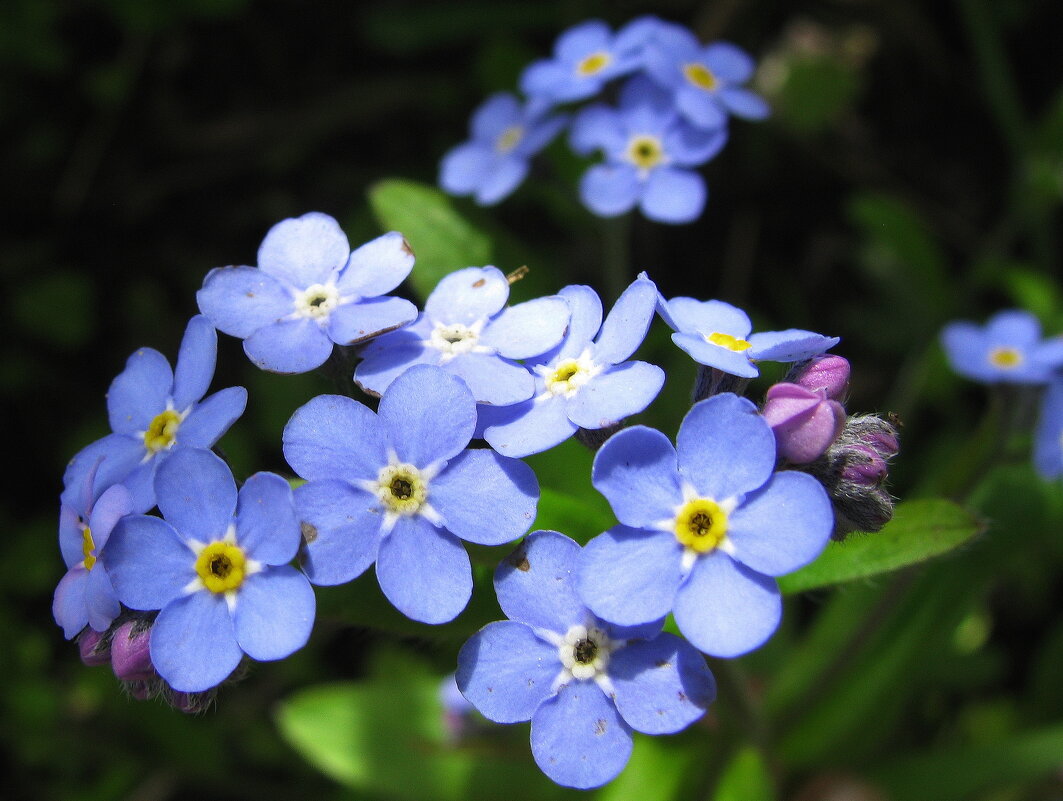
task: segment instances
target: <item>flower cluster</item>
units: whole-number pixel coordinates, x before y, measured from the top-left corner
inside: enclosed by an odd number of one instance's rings
[[[712,159],[726,145],[731,115],[757,121],[768,116],[767,104],[744,86],[753,75],[754,62],[743,50],[725,41],[703,45],[687,27],[644,16],[615,32],[602,21],[587,21],[566,31],[557,40],[552,57],[529,64],[519,80],[525,99],[503,92],[490,97],[473,113],[469,140],[448,152],[443,159],[438,182],[451,195],[471,195],[482,205],[496,204],[517,188],[529,171],[529,161],[567,127],[571,149],[581,157],[601,153],[603,161],[588,168],[580,181],[579,192],[583,204],[598,216],[613,217],[637,208],[649,219],[670,224],[689,223],[701,215],[709,192],[697,168]],[[572,112],[557,112],[558,107],[599,98],[610,83],[622,79],[616,106],[594,101]]]

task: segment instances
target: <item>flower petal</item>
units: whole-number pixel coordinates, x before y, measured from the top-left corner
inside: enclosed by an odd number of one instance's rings
[[[520,457],[544,451],[566,440],[578,430],[578,426],[569,420],[567,413],[567,401],[562,397],[548,396],[504,407],[480,407],[484,416],[490,421],[484,431],[484,438],[497,451],[507,456]]]
[[[333,341],[342,345],[353,345],[399,328],[413,321],[419,315],[416,306],[406,299],[391,297],[378,297],[355,303],[347,303],[339,306],[329,316],[328,334]]]
[[[65,639],[73,639],[88,623],[88,612],[86,599],[87,583],[89,572],[80,564],[70,568],[59,581],[53,596],[52,612],[57,624],[63,628]]]
[[[173,376],[169,363],[162,354],[152,348],[141,348],[130,356],[123,371],[112,382],[107,394],[107,401],[109,420],[112,430],[119,434],[131,434],[147,430],[154,417],[165,410],[173,388]]]
[[[564,634],[573,625],[584,622],[586,609],[576,593],[573,573],[581,547],[570,538],[556,531],[536,531],[524,539],[513,552],[499,563],[494,576],[494,586],[500,607],[509,618],[532,627]]]
[[[571,315],[570,306],[559,296],[540,298],[511,306],[490,322],[484,330],[480,340],[483,345],[493,348],[506,358],[515,359],[527,359],[542,354],[559,344],[563,337]]]
[[[203,590],[174,600],[161,611],[152,628],[150,638],[151,661],[158,672],[174,690],[182,692],[201,692],[216,686],[227,678],[238,665],[243,655],[236,639],[231,618],[223,595]]]
[[[156,475],[155,484],[159,508],[166,521],[184,538],[206,543],[222,539],[232,522],[237,502],[237,488],[231,472],[223,460],[208,450],[188,448],[176,451],[159,466]]]
[[[258,660],[274,660],[284,658],[305,645],[309,638],[315,615],[315,597],[307,577],[289,565],[281,565],[247,577],[238,590],[235,610],[232,617],[236,640],[240,648],[251,657]]]
[[[484,545],[499,545],[512,541],[526,532],[535,518],[539,492],[539,486],[534,471],[525,463],[497,454],[492,449],[465,450],[448,463],[446,468],[431,481],[429,501],[442,516],[447,529],[464,540]]]
[[[761,332],[751,335],[749,339],[751,347],[748,352],[751,359],[784,362],[803,361],[826,351],[838,344],[841,338],[824,336],[813,332],[799,329],[789,329],[784,331]]]
[[[579,190],[581,200],[591,211],[600,216],[609,217],[617,216],[631,210],[639,199],[641,186],[634,168],[625,165],[599,164],[588,169],[580,179]]]
[[[557,354],[558,359],[579,357],[598,333],[602,323],[603,307],[597,294],[590,286],[570,285],[563,288],[559,293],[569,305],[571,312],[569,326],[561,347]]]
[[[616,302],[603,323],[596,341],[595,357],[600,363],[617,364],[629,358],[643,342],[654,315],[658,295],[656,285],[648,279],[640,277],[627,287]]]
[[[627,417],[645,410],[661,390],[665,379],[664,371],[659,367],[643,362],[627,362],[606,370],[588,382],[569,402],[568,415],[573,422],[585,429],[601,429],[620,422]]]
[[[105,632],[122,611],[116,596],[105,565],[98,561],[88,575],[85,597],[89,625],[96,631]]]
[[[247,400],[247,391],[242,387],[229,387],[209,396],[194,406],[188,416],[180,425],[175,441],[183,447],[198,448],[210,448],[226,433],[231,426],[245,411]]]
[[[487,146],[480,142],[467,142],[453,148],[445,154],[440,165],[439,184],[449,194],[462,196],[472,194],[484,183],[496,161],[496,153],[493,148]]]
[[[295,556],[301,542],[300,523],[296,516],[292,490],[288,482],[276,474],[264,472],[258,472],[248,478],[239,490],[235,519],[237,541],[250,558],[268,565],[279,565],[291,561]]]
[[[203,286],[197,293],[196,298],[199,309],[217,329],[229,335],[244,339],[260,329],[294,312],[294,303],[291,290],[272,276],[257,268],[248,266],[229,266],[212,269],[206,276]]]
[[[186,586],[197,577],[194,568],[195,554],[170,524],[159,518],[138,515],[123,518],[116,526],[109,540],[105,554],[110,579],[118,599],[127,606],[136,610],[159,610],[172,600],[180,596]]]
[[[348,239],[334,218],[323,213],[311,212],[300,217],[287,219],[273,226],[267,234],[259,248],[257,260],[259,269],[297,288],[305,289],[316,283],[324,283],[347,262],[350,251]]]
[[[394,448],[400,460],[422,468],[435,462],[452,458],[468,445],[476,425],[475,400],[465,383],[436,366],[415,365],[398,377],[383,395],[378,408],[378,418],[386,433],[389,444]]]
[[[411,271],[415,260],[412,248],[401,233],[392,230],[362,245],[352,252],[335,286],[344,295],[355,295],[361,298],[380,296],[398,287]]]
[[[523,365],[496,355],[470,352],[459,355],[446,364],[446,370],[465,381],[477,402],[503,406],[514,404],[529,399],[535,391],[535,381],[531,373]]]
[[[201,314],[192,317],[187,326],[180,348],[173,379],[173,406],[181,412],[203,397],[212,381],[216,365],[217,349],[217,333],[207,318]]]
[[[310,580],[316,585],[335,585],[348,582],[362,574],[376,559],[382,534],[382,519],[375,497],[340,480],[310,481],[295,490],[296,509],[303,524],[307,544],[301,555],[303,567]]]
[[[688,170],[663,167],[654,170],[646,182],[639,205],[644,215],[650,219],[664,223],[679,224],[691,222],[700,216],[708,197],[708,191],[704,180],[699,173]]]
[[[244,350],[252,362],[261,369],[282,374],[295,374],[307,372],[321,366],[333,352],[333,342],[316,321],[308,318],[294,318],[275,322],[260,328],[244,340]]]
[[[466,607],[472,591],[471,565],[468,555],[458,538],[444,529],[438,529],[420,517],[399,518],[390,534],[381,541],[376,564],[376,572],[381,589],[390,602],[407,617],[425,623],[437,624],[451,621]]]
[[[770,116],[771,109],[767,102],[760,96],[748,90],[736,87],[724,87],[718,94],[719,100],[728,110],[732,114],[747,120],[756,121],[763,120]]]
[[[621,431],[610,438],[596,454],[592,469],[592,485],[607,498],[620,523],[635,527],[648,527],[660,521],[674,516],[675,508],[683,501],[676,452],[668,438],[660,432],[643,426],[635,426]]]
[[[431,320],[448,324],[459,323],[469,326],[481,319],[492,316],[502,309],[509,297],[509,284],[503,273],[494,266],[465,268],[449,274],[441,280],[426,301],[425,312]]]
[[[471,637],[462,647],[458,655],[457,684],[462,693],[484,717],[498,723],[516,723],[530,720],[538,707],[551,693],[552,683],[562,668],[557,649],[538,638],[528,626],[513,621],[499,621],[487,625]]]
[[[364,405],[348,397],[337,395],[319,395],[297,409],[285,427],[282,435],[283,451],[286,460],[301,477],[308,480],[338,478],[353,482],[376,479],[381,469],[388,463],[386,439],[376,415]]]
[[[482,176],[482,180],[475,192],[475,201],[481,205],[494,205],[502,200],[514,191],[523,181],[529,172],[529,164],[528,159],[514,153],[501,158],[496,158],[486,173]]]

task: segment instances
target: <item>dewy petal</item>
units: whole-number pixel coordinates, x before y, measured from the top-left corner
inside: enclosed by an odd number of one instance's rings
[[[376,559],[382,534],[382,519],[377,499],[368,493],[340,480],[309,481],[295,490],[295,499],[298,516],[306,528],[308,542],[302,555],[303,567],[310,580],[317,585],[336,585],[348,582],[362,574]]]
[[[685,641],[673,634],[663,633],[654,639],[633,642],[611,654],[607,672],[614,688],[616,707],[627,723],[636,730],[648,734],[668,734],[680,731],[703,715],[716,696],[716,684],[703,656]]]
[[[258,472],[247,479],[239,491],[235,519],[237,541],[251,559],[269,565],[278,565],[291,561],[295,556],[301,542],[300,523],[296,516],[292,490],[288,482],[276,474],[264,472]]]
[[[663,167],[653,171],[646,183],[640,203],[640,208],[647,218],[663,223],[680,224],[691,222],[700,216],[708,196],[708,190],[701,174],[688,170]]]
[[[476,191],[484,182],[496,160],[496,153],[493,148],[478,142],[467,142],[453,148],[445,154],[440,166],[439,185],[448,193],[454,195],[469,195]]]
[[[180,425],[176,440],[181,447],[211,448],[244,412],[247,400],[247,391],[242,387],[230,387],[213,394],[194,406],[188,416]]]
[[[477,402],[503,406],[514,404],[528,399],[533,395],[535,388],[535,380],[527,368],[515,362],[495,355],[469,352],[461,354],[446,364],[447,371],[461,378],[468,386]]]
[[[631,210],[635,206],[641,190],[641,186],[634,168],[625,165],[601,164],[590,167],[580,179],[579,189],[581,201],[594,213],[606,217],[617,216]]]
[[[249,656],[257,660],[274,660],[284,658],[305,645],[309,638],[315,615],[315,597],[307,577],[289,565],[280,565],[246,577],[238,592],[235,610],[232,617],[236,640],[240,648]]]
[[[342,304],[330,314],[328,330],[330,338],[336,343],[346,345],[355,344],[401,327],[413,321],[418,315],[416,306],[406,299],[391,297],[379,297],[355,303]]]
[[[60,580],[54,593],[52,608],[53,617],[62,628],[66,639],[73,639],[88,623],[88,614],[86,598],[88,573],[83,566],[75,565]]]
[[[386,441],[376,415],[364,405],[348,397],[337,395],[319,395],[297,409],[285,427],[282,436],[284,455],[289,465],[303,478],[308,480],[338,478],[354,482],[376,479],[381,468],[388,462]]]
[[[560,343],[570,319],[571,311],[565,300],[559,296],[540,298],[515,305],[506,309],[486,326],[480,339],[481,343],[498,351],[502,356],[512,359],[525,359],[543,354]]]
[[[677,440],[679,471],[702,496],[720,500],[757,489],[772,476],[776,460],[776,448],[774,435],[766,421],[758,414],[755,405],[750,401],[730,393],[724,393],[699,402],[688,413],[681,424]]]
[[[155,482],[159,508],[166,521],[185,539],[193,539],[206,543],[221,539],[232,522],[237,502],[237,488],[231,472],[223,460],[211,452],[203,449],[188,448],[175,451],[157,470]]]
[[[633,527],[650,526],[657,522],[674,516],[674,508],[683,501],[676,452],[667,437],[658,431],[641,425],[622,430],[609,439],[597,453],[593,462],[592,481],[594,487],[606,497],[620,522]]]
[[[468,445],[476,425],[475,401],[468,387],[461,381],[438,367],[426,365],[413,366],[397,378],[383,395],[378,408],[378,418],[386,433],[388,441],[400,460],[423,468],[435,462],[452,458]]]
[[[597,334],[602,324],[603,307],[597,294],[590,286],[578,285],[570,285],[563,288],[559,293],[569,305],[571,312],[569,327],[557,356],[558,359],[578,357]]]
[[[207,318],[202,315],[195,315],[189,322],[182,340],[173,379],[173,404],[176,409],[182,411],[204,396],[213,378],[217,354],[217,333]]]
[[[556,531],[536,531],[529,535],[515,550],[499,563],[494,576],[494,587],[500,607],[509,618],[532,627],[564,634],[572,625],[584,622],[586,611],[576,592],[573,573],[581,549],[576,542]]]
[[[268,274],[278,278],[296,288],[305,289],[316,283],[324,283],[345,264],[350,253],[349,241],[334,218],[323,213],[311,212],[300,217],[287,219],[273,226],[267,234],[258,251],[258,267]]]
[[[465,325],[471,325],[479,320],[492,316],[502,309],[509,297],[509,284],[504,274],[494,266],[465,268],[449,274],[441,279],[426,301],[425,312],[432,321],[448,324],[459,323]]]
[[[529,170],[529,163],[527,158],[512,152],[504,157],[495,159],[476,191],[475,196],[476,202],[481,205],[494,205],[502,200],[514,191],[523,181]]]
[[[626,765],[632,751],[632,737],[630,728],[622,719],[613,703],[593,681],[573,681],[560,689],[557,695],[544,701],[532,717],[531,746],[536,763],[547,776],[560,785],[584,789],[598,787],[616,777]]]
[[[119,600],[131,609],[150,610],[160,609],[172,600],[180,596],[184,589],[196,576],[194,568],[195,555],[170,524],[159,518],[138,515],[123,518],[116,526],[108,542],[105,554],[112,585]]]
[[[355,295],[361,298],[380,296],[398,287],[411,271],[415,262],[413,250],[401,233],[392,230],[362,245],[352,252],[336,284],[338,291],[344,295]]]
[[[774,580],[737,563],[724,553],[717,551],[699,558],[686,581],[679,587],[673,613],[680,631],[693,646],[710,655],[727,658],[741,655],[762,645],[775,631],[781,618],[782,607],[780,594]]]
[[[485,414],[489,412],[491,422],[484,431],[484,438],[497,451],[507,456],[520,457],[544,451],[566,440],[578,430],[579,426],[569,420],[567,413],[568,402],[563,398],[551,396],[504,407],[489,407]]]
[[[244,350],[251,361],[261,369],[282,374],[294,374],[307,372],[321,366],[332,353],[333,343],[318,323],[310,318],[298,318],[275,322],[259,329],[244,341]]]
[[[751,495],[729,516],[727,536],[734,546],[734,558],[760,573],[770,576],[779,576],[793,571],[815,559],[828,543],[835,522],[831,503],[822,485],[810,475],[795,471],[784,471],[774,475],[762,489]]]
[[[625,526],[617,526],[590,540],[575,563],[580,597],[597,616],[620,625],[636,625],[658,620],[671,611],[681,578],[681,547],[672,533],[629,528]]]
[[[605,428],[647,408],[660,391],[665,379],[664,371],[659,367],[643,362],[629,362],[607,369],[587,383],[569,403],[568,412],[570,419],[582,428],[589,429]]]
[[[244,339],[259,329],[292,313],[294,309],[294,302],[291,291],[278,280],[257,268],[246,266],[217,267],[209,272],[196,296],[199,309],[217,329],[229,335]]]
[[[185,692],[201,692],[216,686],[228,677],[237,666],[242,658],[242,652],[236,640],[231,618],[223,595],[203,590],[174,600],[161,611],[152,628],[150,640],[151,661],[158,672],[174,690]]]
[[[790,329],[782,331],[759,332],[748,337],[751,347],[748,352],[751,359],[785,362],[803,361],[823,353],[838,344],[841,338],[824,336],[813,332],[799,329]]]
[[[129,434],[146,430],[154,417],[166,409],[173,385],[173,376],[169,363],[162,354],[152,348],[141,348],[130,356],[124,370],[112,382],[107,394],[107,402],[110,425],[114,433]]]
[[[618,299],[602,325],[597,339],[594,354],[597,361],[606,364],[617,364],[629,358],[643,342],[654,315],[657,299],[657,288],[651,280],[640,277],[627,287]]]
[[[419,516],[399,519],[390,534],[381,541],[376,564],[376,572],[381,589],[390,602],[402,613],[413,620],[433,624],[448,622],[457,616],[466,606],[473,590],[469,556],[458,538],[443,529],[438,529]]]
[[[539,492],[538,482],[532,468],[520,461],[502,456],[489,449],[465,450],[448,463],[446,468],[430,482],[429,501],[434,509],[441,514],[447,529],[464,540],[484,545],[499,545],[512,541],[526,532],[535,518]]]
[[[530,720],[536,709],[551,693],[553,680],[561,670],[557,649],[536,636],[527,625],[511,621],[499,621],[487,625],[471,637],[462,647],[458,655],[456,681],[462,693],[484,717],[497,723],[516,723]]]

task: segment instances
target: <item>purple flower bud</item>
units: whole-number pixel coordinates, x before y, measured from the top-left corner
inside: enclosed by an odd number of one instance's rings
[[[129,682],[138,682],[150,680],[156,675],[149,653],[150,628],[146,628],[139,621],[128,621],[117,628],[112,638],[111,649],[111,660],[113,671],[119,679]]]
[[[96,631],[89,627],[84,630],[78,638],[78,643],[81,660],[85,665],[94,666],[105,664],[110,661],[110,649],[105,640],[105,633]]]
[[[774,432],[779,454],[787,460],[796,464],[805,464],[822,456],[842,432],[846,417],[843,407],[836,401],[828,399],[823,389],[813,390],[792,383],[781,383],[773,386],[768,390],[762,413]]]
[[[882,455],[872,447],[861,445],[852,445],[847,450],[846,459],[841,474],[843,480],[859,486],[874,487],[882,483],[888,475],[888,466]]]
[[[132,681],[124,683],[124,687],[133,699],[142,701],[147,700],[152,697],[154,689],[151,682],[145,681]]]
[[[850,376],[850,363],[841,356],[830,354],[815,357],[794,367],[786,379],[791,382],[810,390],[824,390],[829,399],[842,401],[848,392]]]

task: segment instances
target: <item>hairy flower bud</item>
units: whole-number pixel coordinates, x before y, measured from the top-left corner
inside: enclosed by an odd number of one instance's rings
[[[828,398],[843,402],[849,388],[850,372],[850,363],[843,357],[831,354],[816,357],[794,365],[784,380],[796,384],[810,390],[824,390]]]
[[[140,620],[131,620],[123,623],[114,631],[111,643],[111,662],[114,673],[120,679],[127,682],[146,682],[154,678],[156,673],[149,654],[150,624]]]
[[[95,666],[105,664],[110,661],[110,644],[106,637],[106,632],[97,632],[88,626],[78,638],[78,645],[82,662],[89,666]]]
[[[782,383],[772,386],[768,391],[762,413],[775,435],[779,455],[795,464],[809,463],[822,455],[841,433],[845,424],[845,412],[841,404],[828,398],[824,390],[811,390],[796,384]]]

